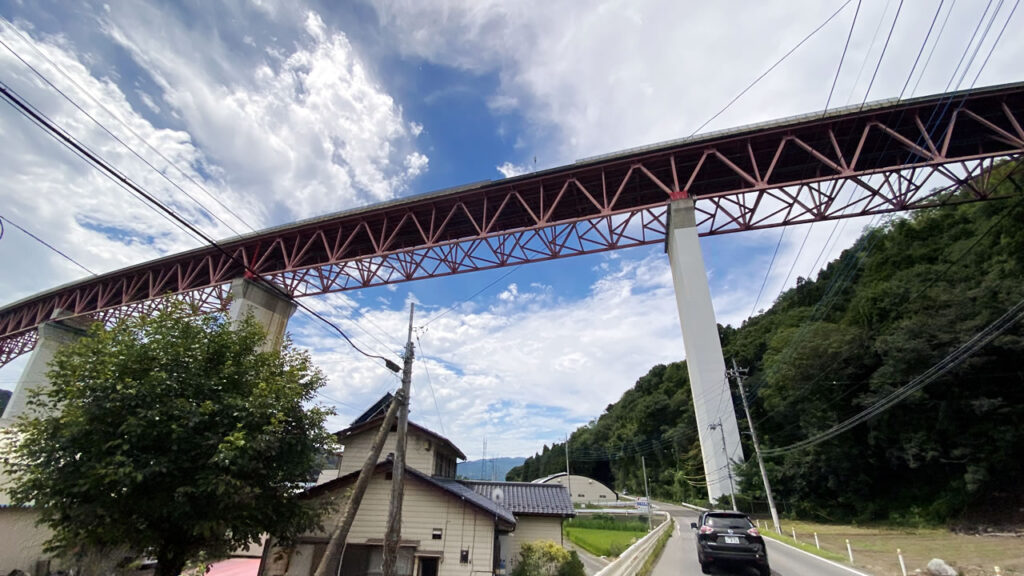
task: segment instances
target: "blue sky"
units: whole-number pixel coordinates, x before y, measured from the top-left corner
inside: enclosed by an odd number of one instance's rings
[[[839,1],[719,2],[602,1],[596,3],[478,0],[344,2],[281,1],[65,3],[0,0],[0,37],[14,52],[0,46],[0,79],[113,164],[216,238],[437,189],[565,164],[584,157],[687,136],[844,3]],[[398,354],[409,301],[417,302],[418,361],[414,378],[413,419],[450,437],[475,459],[486,436],[489,455],[528,455],[595,417],[654,364],[684,358],[666,257],[657,246],[339,294],[306,300],[339,322],[362,346],[377,353]],[[0,107],[0,214],[38,235],[94,272],[109,271],[197,245],[6,107]],[[833,106],[898,96],[934,94],[958,83],[960,55],[974,53],[960,86],[1017,81],[1024,37],[1011,32],[994,43],[1015,2],[900,2],[863,0],[836,85]],[[787,229],[774,266],[768,266],[782,231],[772,230],[702,240],[718,319],[735,325],[835,256],[859,234],[868,220]],[[823,109],[858,2],[849,2],[836,18],[712,123],[708,131]],[[313,321],[297,314],[289,326],[296,344],[308,349],[331,378],[322,400],[338,409],[331,427],[340,428],[398,382],[376,363],[365,360]],[[0,305],[84,276],[84,271],[9,226],[0,243]],[[132,148],[117,143],[14,56],[16,52]],[[0,387],[13,388],[25,358],[0,369]],[[936,26],[908,83],[908,76],[936,12]],[[992,32],[978,45],[971,33],[992,18]],[[1007,30],[1019,29],[1021,13],[1014,12]],[[890,24],[902,5],[883,58]],[[162,171],[150,169],[132,151]]]

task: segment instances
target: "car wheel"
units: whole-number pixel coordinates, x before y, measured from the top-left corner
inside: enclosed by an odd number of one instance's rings
[[[771,576],[771,570],[769,566],[764,566],[759,569],[760,576]]]
[[[711,574],[711,568],[708,564],[704,563],[701,563],[701,570],[703,574]]]

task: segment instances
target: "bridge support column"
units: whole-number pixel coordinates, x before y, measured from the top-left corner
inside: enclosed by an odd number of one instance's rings
[[[670,206],[667,246],[682,330],[687,365],[706,477],[709,499],[713,502],[720,497],[731,493],[731,462],[743,462],[743,456],[737,423],[726,374],[726,369],[711,298],[709,285],[698,237],[693,199],[681,199],[673,202]]]
[[[228,313],[231,320],[237,322],[244,318],[250,312],[268,334],[265,346],[267,350],[278,348],[282,345],[288,321],[297,307],[293,302],[267,287],[254,281],[239,277],[232,282],[230,290],[231,300]]]
[[[60,311],[56,311],[52,320],[38,326],[38,341],[29,358],[28,362],[20,376],[15,389],[0,419],[0,428],[6,428],[13,424],[18,416],[26,411],[30,390],[49,388],[49,382],[46,374],[49,370],[49,364],[59,348],[84,336],[91,321],[87,318],[73,318],[61,319],[65,314]]]

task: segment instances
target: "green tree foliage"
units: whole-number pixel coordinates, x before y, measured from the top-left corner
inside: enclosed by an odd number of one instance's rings
[[[16,478],[9,493],[16,504],[31,504],[54,534],[47,545],[54,551],[106,550],[121,546],[159,560],[158,576],[173,576],[196,557],[219,558],[269,532],[287,539],[316,526],[324,510],[296,496],[331,440],[323,425],[328,412],[320,407],[305,408],[326,379],[305,354],[286,342],[281,350],[263,351],[264,332],[252,317],[232,326],[223,314],[199,316],[180,304],[150,317],[129,318],[108,329],[97,323],[86,337],[59,350],[47,375],[52,386],[29,399],[36,416],[23,418],[16,427],[19,439],[5,456],[7,471]]]
[[[826,430],[865,409],[929,369],[1024,297],[1024,199],[1019,193],[1010,199],[919,211],[869,231],[812,279],[803,279],[779,297],[771,308],[737,327],[719,328],[725,356],[750,370],[745,382],[762,445],[780,449]],[[888,411],[828,441],[767,460],[775,495],[784,511],[824,519],[935,522],[953,520],[978,509],[1012,511],[1024,506],[1024,493],[1010,480],[1024,473],[1024,391],[1024,329],[1019,323],[958,367]],[[654,367],[601,416],[569,437],[572,472],[590,475],[620,490],[642,493],[640,455],[646,456],[652,496],[695,501],[706,498],[701,460],[684,362]],[[565,469],[564,446],[556,444],[545,454],[537,454],[509,474],[510,479],[528,480]],[[740,472],[744,506],[764,509],[763,489],[751,445],[743,447],[749,461]],[[737,391],[722,401],[736,411],[741,430],[748,428]],[[1003,181],[1004,192],[1023,189],[1024,177]],[[992,173],[991,181],[1001,181],[1010,164]]]
[[[575,551],[569,551],[554,542],[541,540],[542,541],[527,542],[522,545],[518,562],[511,572],[511,576],[583,576],[585,572],[582,562]]]

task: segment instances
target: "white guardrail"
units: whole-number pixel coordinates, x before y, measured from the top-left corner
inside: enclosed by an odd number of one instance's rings
[[[594,576],[634,576],[640,569],[653,550],[658,539],[672,524],[669,514],[663,511],[659,511],[654,513],[663,515],[664,519],[659,526],[650,532],[631,546],[614,561],[600,571]]]

